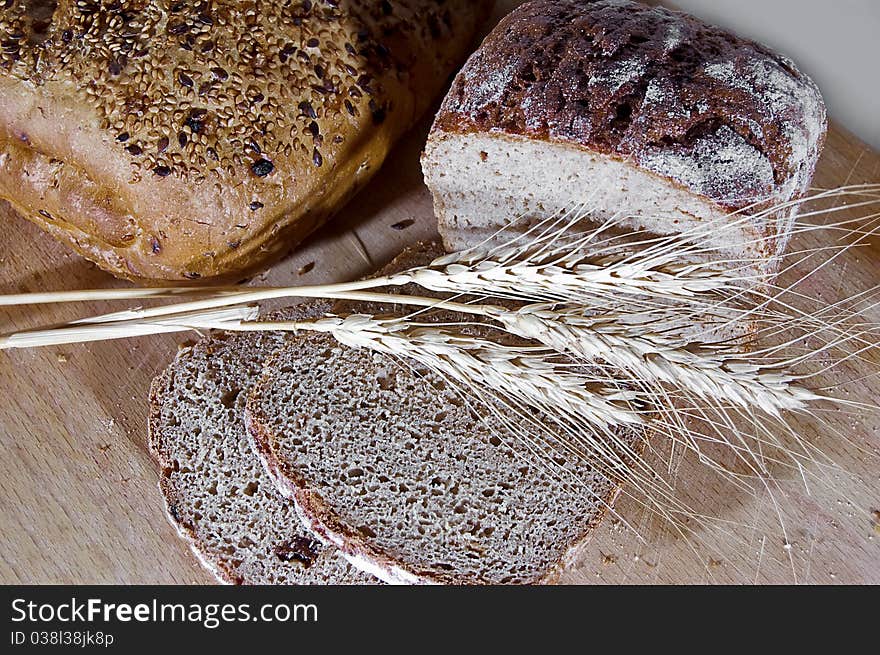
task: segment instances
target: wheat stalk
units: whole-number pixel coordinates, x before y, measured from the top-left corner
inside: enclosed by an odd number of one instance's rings
[[[653,381],[673,387],[682,395],[703,399],[724,400],[743,407],[756,406],[769,415],[778,418],[782,411],[804,409],[808,402],[823,399],[819,395],[795,385],[795,377],[787,373],[781,364],[770,370],[749,360],[744,354],[729,347],[714,347],[704,344],[688,344],[685,348],[655,333],[640,318],[623,315],[601,316],[584,315],[580,310],[558,309],[548,305],[529,305],[517,311],[497,311],[492,317],[500,322],[511,332],[525,338],[534,339],[560,352],[567,352],[587,362],[603,361],[628,373],[636,380]]]
[[[406,362],[418,362],[454,384],[537,457],[547,457],[535,434],[558,450],[586,459],[610,479],[627,479],[646,495],[646,506],[669,517],[703,518],[677,500],[662,475],[635,452],[628,451],[617,429],[650,429],[678,448],[693,452],[710,467],[747,489],[754,479],[769,490],[774,483],[769,466],[788,465],[807,481],[809,466],[826,466],[820,451],[788,427],[791,411],[817,416],[818,407],[870,409],[804,386],[812,377],[877,350],[878,324],[864,318],[877,305],[878,287],[835,302],[818,302],[799,292],[797,286],[814,272],[783,288],[768,280],[750,259],[730,257],[717,245],[720,235],[754,218],[742,212],[676,236],[629,235],[626,240],[606,234],[626,217],[615,217],[590,232],[572,235],[570,228],[582,218],[577,212],[554,216],[497,246],[486,245],[438,258],[426,266],[379,278],[341,284],[253,289],[217,288],[106,290],[0,296],[0,305],[193,295],[202,299],[88,317],[60,327],[0,336],[0,349],[144,335],[193,329],[264,330],[307,330],[331,333],[342,344],[373,349]],[[289,323],[255,321],[255,303],[285,297],[321,297],[419,308],[411,314],[392,318],[360,314]],[[875,215],[819,225],[797,223],[795,234],[822,230],[849,240],[791,254],[795,266],[825,257],[814,269],[821,270],[877,232]],[[880,185],[864,185],[817,193],[809,199],[759,211],[758,216],[797,209],[810,200],[856,200],[848,205],[802,212],[801,221],[816,216],[829,222],[836,211],[878,206]],[[720,340],[717,335],[745,322],[754,322],[766,344],[747,353],[737,341]],[[714,446],[723,446],[745,470],[735,473],[708,452]],[[834,352],[834,359],[817,372],[799,371],[810,359]],[[414,284],[441,298],[381,289]],[[797,342],[806,334],[819,344],[801,348]],[[469,323],[477,323],[482,331],[476,337]],[[526,341],[510,342],[509,334]]]
[[[60,327],[28,331],[0,336],[0,350],[18,348],[31,348],[137,337],[197,330],[221,329],[239,324],[243,321],[253,321],[260,313],[257,305],[225,307],[203,311],[180,313],[156,318],[150,321],[134,320],[125,320],[94,325],[90,324],[70,324]]]
[[[684,425],[676,411],[661,411],[655,417],[643,407],[647,396],[625,385],[622,393],[619,381],[606,371],[581,368],[545,349],[521,345],[507,346],[463,333],[469,324],[433,324],[363,315],[355,315],[307,321],[285,322],[247,322],[223,325],[226,329],[248,331],[282,330],[328,332],[345,345],[375,350],[400,359],[418,362],[454,384],[466,387],[483,415],[489,414],[497,420],[507,438],[512,435],[538,457],[539,466],[548,460],[546,444],[582,459],[611,480],[627,480],[648,498],[642,504],[674,523],[679,516],[699,522],[707,521],[679,501],[670,488],[659,482],[660,475],[630,449],[615,428],[645,427],[686,445],[688,438],[708,440],[705,435],[695,434]],[[733,449],[752,454],[751,448],[722,439]],[[567,470],[562,466],[555,472],[562,482],[578,483],[567,479]],[[495,409],[496,403],[511,411],[510,415]],[[706,463],[726,473],[709,458]],[[752,466],[757,477],[766,473]],[[691,532],[679,526],[684,538]],[[541,442],[536,442],[534,434],[540,435]]]
[[[705,342],[705,334],[757,316],[769,324],[829,331],[829,342],[837,346],[860,338],[868,349],[873,345],[871,327],[857,331],[851,325],[844,330],[818,313],[796,315],[777,310],[781,320],[768,307],[791,289],[768,292],[741,287],[744,278],[706,263],[681,263],[682,257],[707,250],[698,237],[752,219],[748,216],[728,218],[722,226],[699,227],[699,232],[669,238],[638,235],[624,244],[599,237],[614,225],[615,219],[584,235],[571,236],[569,229],[581,216],[554,216],[504,245],[491,248],[480,247],[440,257],[428,265],[380,278],[340,284],[238,291],[222,288],[205,299],[149,308],[138,308],[82,319],[64,327],[0,336],[0,349],[141,335],[207,326],[222,327],[230,323],[220,310],[286,296],[335,298],[442,309],[491,320],[510,333],[539,343],[588,365],[610,366],[642,389],[643,396],[653,402],[705,401],[729,404],[742,410],[755,408],[779,422],[783,411],[803,410],[808,403],[828,398],[800,387],[785,368],[797,360],[780,358],[765,364],[756,354],[746,358],[739,350]],[[448,299],[376,292],[374,288],[414,284],[433,291],[453,295]],[[466,293],[508,302],[512,299],[531,303],[518,309],[454,300]],[[681,334],[681,329],[696,318],[714,324],[702,334]],[[872,196],[880,190],[880,185],[837,190],[840,195]],[[399,348],[404,349],[399,328],[389,332],[387,321],[385,343],[394,337]],[[74,292],[57,296],[58,302],[84,298],[87,293]],[[28,295],[9,296],[5,304],[28,302]],[[167,290],[135,290],[132,294],[161,295]],[[465,340],[447,341],[466,353]],[[119,290],[108,290],[102,297],[119,297]],[[757,307],[744,300],[750,295],[760,301]],[[782,348],[761,353],[768,359]],[[353,333],[336,327],[338,336]],[[609,297],[615,297],[613,310],[609,309]],[[46,299],[44,293],[29,298]],[[860,239],[874,232],[864,231]]]
[[[243,322],[226,325],[227,329],[263,331],[269,330],[286,331],[304,330],[330,333],[340,343],[357,348],[365,347],[394,356],[412,359],[442,374],[471,381],[501,394],[510,394],[529,405],[554,414],[562,407],[582,425],[581,421],[599,427],[643,424],[643,417],[629,405],[636,400],[636,393],[607,386],[607,376],[594,377],[586,370],[575,370],[565,361],[554,361],[553,353],[542,347],[520,344],[509,346],[487,339],[432,325],[417,325],[397,319],[383,319],[361,313],[347,316],[295,322]]]

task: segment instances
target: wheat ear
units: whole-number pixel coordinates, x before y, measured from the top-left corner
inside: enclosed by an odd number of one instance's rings
[[[597,427],[643,424],[641,414],[628,405],[637,398],[633,392],[606,386],[607,379],[592,377],[586,370],[576,371],[566,362],[554,362],[553,353],[543,347],[524,344],[506,346],[495,341],[431,325],[416,326],[398,319],[383,319],[368,315],[355,314],[347,316],[296,322],[244,322],[226,327],[233,330],[260,331],[272,330],[285,331],[305,330],[331,333],[338,342],[353,347],[364,347],[395,356],[402,356],[419,362],[443,374],[472,381],[498,393],[513,393],[525,403],[547,412],[564,408],[574,417]]]

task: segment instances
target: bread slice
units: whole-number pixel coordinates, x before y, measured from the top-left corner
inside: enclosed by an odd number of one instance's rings
[[[281,490],[295,500],[300,516],[323,542],[337,546],[354,565],[390,583],[500,584],[552,582],[579,551],[609,509],[621,487],[583,462],[547,445],[534,428],[522,425],[524,432],[542,444],[530,451],[496,420],[482,421],[456,387],[433,373],[373,351],[343,347],[326,334],[303,334],[285,344],[267,365],[263,379],[252,389],[247,408],[248,425],[262,459]],[[623,445],[639,453],[644,441],[642,433],[622,431],[617,435]],[[425,249],[419,259],[409,257],[409,265],[425,263],[432,253]]]
[[[323,545],[301,526],[290,501],[273,488],[253,450],[243,420],[243,409],[249,387],[260,377],[264,362],[286,339],[274,333],[231,334],[220,333],[181,350],[171,365],[153,381],[150,395],[149,446],[162,467],[160,482],[168,517],[205,567],[222,582],[250,584],[372,584],[378,580],[351,567],[334,549]],[[387,274],[415,265],[443,253],[437,243],[414,245],[377,273]],[[294,320],[320,317],[331,308],[330,302],[316,301],[277,313],[273,318]]]
[[[0,196],[53,236],[116,276],[143,281],[235,280],[287,252],[336,211],[377,172],[397,139],[427,110],[467,53],[492,0],[353,0],[345,2],[242,2],[238,0],[105,2],[5,0],[0,15]]]
[[[460,250],[489,239],[503,226],[515,233],[546,217],[580,209],[590,212],[579,227],[590,230],[614,216],[622,230],[643,230],[661,236],[712,225],[699,240],[720,250],[712,258],[736,257],[745,260],[737,265],[752,273],[772,274],[788,241],[796,210],[791,207],[758,217],[755,212],[801,197],[808,189],[826,133],[826,112],[818,88],[784,56],[686,15],[625,0],[530,0],[501,21],[458,75],[437,116],[423,155],[424,178],[432,193],[441,235],[448,250]],[[730,212],[741,212],[747,219],[729,218]]]
[[[351,567],[335,548],[324,546],[302,527],[292,504],[275,489],[252,449],[243,421],[243,408],[248,390],[262,370],[263,361],[284,339],[274,334],[232,334],[220,333],[181,350],[171,365],[153,381],[150,397],[149,446],[162,467],[160,485],[170,520],[204,565],[222,582],[244,584],[372,584],[376,579]],[[329,308],[327,303],[314,303],[285,313],[291,319],[322,315]]]

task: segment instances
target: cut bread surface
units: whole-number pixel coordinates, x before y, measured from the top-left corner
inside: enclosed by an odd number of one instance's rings
[[[286,341],[282,335],[269,332],[244,334],[219,333],[182,350],[168,368],[154,380],[151,389],[150,448],[162,467],[160,484],[169,520],[206,568],[222,582],[252,584],[375,584],[379,580],[350,566],[334,548],[323,545],[298,519],[292,503],[275,488],[252,448],[244,422],[243,412],[248,390],[259,377],[265,360]],[[443,253],[437,243],[413,245],[385,267],[379,274],[392,273]],[[321,317],[332,307],[328,301],[316,301],[269,315],[269,320],[296,320]]]
[[[570,144],[541,141],[518,136],[484,133],[447,133],[435,130],[428,142],[423,160],[425,180],[432,192],[439,230],[448,251],[459,251],[487,242],[495,244],[508,240],[542,220],[571,213],[585,215],[572,229],[589,231],[612,219],[618,231],[637,231],[658,236],[700,230],[702,243],[716,250],[712,256],[720,260],[722,253],[741,261],[736,264],[747,272],[767,271],[786,244],[794,214],[788,211],[773,228],[778,237],[766,234],[764,225],[747,219],[726,219],[727,212],[716,204],[627,161]],[[716,230],[701,230],[710,223]]]
[[[307,335],[296,339],[277,352],[262,381],[252,392],[248,408],[248,421],[262,457],[281,488],[295,500],[301,516],[318,536],[341,549],[351,562],[389,582],[428,582],[462,584],[528,584],[552,581],[573,552],[602,519],[617,490],[616,484],[575,458],[547,448],[540,456],[530,452],[495,416],[476,406],[489,422],[482,420],[449,382],[428,371],[407,366],[387,355],[339,345],[328,335]],[[632,448],[639,438],[631,432],[620,436]],[[532,427],[523,427],[535,441],[542,441]]]
[[[243,421],[243,406],[248,390],[261,371],[264,359],[284,341],[279,335],[269,334],[219,334],[182,350],[165,372],[154,380],[151,392],[150,447],[162,468],[160,485],[169,518],[203,564],[222,582],[246,584],[370,584],[378,581],[349,565],[335,549],[322,544],[300,524],[292,503],[277,491],[255,455]],[[329,306],[325,303],[314,303],[302,308],[286,311],[284,317],[292,320],[322,315]]]
[[[500,584],[553,582],[612,505],[620,486],[582,461],[548,445],[535,427],[521,426],[537,451],[522,444],[502,420],[507,407],[482,407],[477,399],[461,393],[454,384],[412,362],[371,351],[342,346],[327,334],[302,334],[277,351],[248,400],[248,424],[260,454],[280,489],[295,500],[300,516],[323,541],[337,546],[354,565],[392,583]],[[383,273],[425,264],[439,254],[438,247],[426,244],[402,254]],[[336,304],[335,313],[407,311],[400,306]],[[623,431],[618,435],[624,445],[638,452],[644,442],[642,433]],[[427,322],[462,319],[446,312],[420,316]],[[470,326],[462,331],[485,336],[485,327]]]

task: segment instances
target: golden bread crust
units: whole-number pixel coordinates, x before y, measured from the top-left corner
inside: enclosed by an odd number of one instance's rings
[[[27,14],[24,2],[13,0],[0,19],[0,34],[7,44],[0,56],[0,196],[42,227],[112,273],[130,279],[163,281],[236,278],[291,248],[342,205],[379,167],[393,144],[427,108],[463,56],[491,3],[435,0],[286,2],[216,0],[188,3],[155,0],[59,2],[47,20]]]

